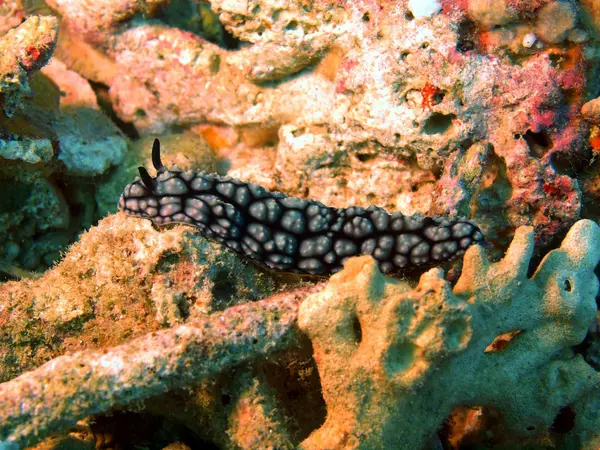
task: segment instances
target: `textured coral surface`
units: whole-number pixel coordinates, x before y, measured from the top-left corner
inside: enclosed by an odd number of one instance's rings
[[[570,347],[582,341],[596,313],[595,297],[599,284],[593,270],[600,259],[600,228],[592,221],[580,221],[570,231],[560,247],[547,255],[530,279],[527,273],[533,246],[532,228],[520,227],[505,257],[497,263],[490,263],[484,250],[477,246],[467,251],[462,275],[452,289],[439,269],[433,269],[423,275],[415,288],[382,275],[369,257],[350,260],[344,271],[332,277],[325,290],[308,298],[300,307],[299,325],[311,339],[328,409],[327,422],[300,445],[304,449],[363,448],[421,448],[456,405],[493,405],[501,410],[510,433],[529,437],[546,433],[561,407],[575,401],[598,384],[600,377],[579,355],[573,355]],[[504,348],[487,349],[497,337],[510,332],[519,332]]]
[[[39,448],[291,448],[300,445],[306,448],[598,448],[600,333],[594,302],[596,293],[597,229],[587,220],[600,221],[600,9],[597,0],[0,0],[0,284],[0,450],[39,441]],[[376,205],[394,211],[472,220],[484,231],[487,247],[470,249],[461,275],[461,260],[423,274],[404,274],[402,280],[382,277],[369,259],[354,260],[326,286],[259,269],[183,226],[157,230],[147,221],[114,214],[121,191],[138,173],[137,166],[151,167],[148,151],[155,136],[161,138],[165,165],[226,175],[336,207]],[[299,329],[296,312],[309,293],[323,289],[301,305]]]
[[[210,315],[190,313],[190,318],[171,316],[181,324],[126,340],[114,329],[121,345],[94,351],[98,341],[85,344],[86,349],[61,356],[0,385],[0,446],[20,446],[33,443],[50,433],[62,431],[80,419],[141,400],[156,414],[171,414],[183,400],[190,415],[205,416],[209,428],[197,433],[227,448],[342,448],[420,448],[428,442],[455,406],[494,405],[501,413],[507,436],[550,440],[549,430],[565,406],[591,414],[600,374],[570,347],[581,342],[595,316],[598,281],[593,271],[600,258],[600,228],[591,221],[580,221],[573,226],[560,247],[547,255],[530,278],[527,273],[533,249],[533,229],[520,227],[504,259],[492,264],[481,247],[475,246],[466,253],[463,273],[453,288],[438,268],[424,273],[417,286],[382,275],[371,257],[354,258],[325,285],[299,288],[256,302],[235,305]],[[93,285],[102,290],[113,286],[130,292],[131,279],[119,279],[119,273],[137,261],[136,279],[161,285],[157,256],[182,244],[180,229],[167,233],[128,229],[117,249],[125,257],[113,266],[105,260],[101,273],[89,275]],[[105,254],[101,247],[110,230],[139,226],[139,220],[116,215],[85,235],[60,266],[46,276],[62,277],[62,288],[48,294],[59,308],[69,285],[70,265],[75,259],[81,269],[94,264],[96,258],[81,260],[90,248]],[[5,329],[14,337],[26,321],[9,302],[21,290],[42,300],[30,282],[9,285],[11,294],[0,305]],[[320,379],[313,378],[280,353],[311,348],[301,331],[311,339]],[[581,422],[568,437],[584,446],[595,439],[593,418]],[[64,323],[70,312],[63,307],[60,312],[50,306],[47,315],[41,314],[39,326]],[[320,383],[328,413],[323,424],[315,423],[319,400],[309,392]],[[49,345],[35,340],[19,342],[19,359]],[[192,394],[162,399],[156,395],[187,386]],[[262,359],[278,357],[292,370],[290,374]],[[305,395],[296,400],[284,390],[296,384]],[[173,301],[168,289],[157,295],[166,304]],[[186,424],[191,419],[180,411],[174,417]],[[94,327],[103,319],[91,318],[83,327]],[[126,298],[124,293],[112,303],[115,307]],[[246,370],[239,367],[243,362],[254,362]],[[312,408],[312,416],[301,413],[303,408]],[[23,304],[30,315],[36,306]],[[65,335],[81,330],[62,328]]]
[[[19,27],[40,27],[13,46],[22,63],[18,74],[5,67],[4,111],[18,114],[19,126],[11,125],[12,133],[0,139],[0,153],[11,159],[48,161],[50,172],[74,177],[99,175],[120,164],[128,144],[109,127],[90,136],[85,124],[102,122],[101,112],[85,113],[86,105],[98,105],[131,137],[186,128],[204,136],[233,175],[296,195],[312,197],[336,207],[374,204],[408,213],[459,215],[478,220],[500,255],[517,225],[534,225],[536,242],[549,245],[588,209],[584,203],[597,200],[595,192],[577,179],[600,144],[592,102],[579,114],[582,105],[593,97],[596,88],[584,82],[595,79],[598,55],[594,39],[599,9],[591,2],[541,1],[421,2],[248,1],[103,1],[48,0],[48,7],[3,2],[2,9],[7,27],[32,11],[61,14],[61,31],[58,38],[43,20],[32,16]],[[56,43],[56,57],[66,64],[67,72],[49,67],[38,80],[50,81],[60,94],[54,101],[78,106],[77,114],[44,121],[47,110],[35,112],[22,96],[30,90],[27,77],[45,63]],[[57,253],[51,251],[40,260],[31,255],[39,225],[31,236],[12,230],[3,263],[31,270],[43,268]],[[72,208],[87,208],[89,219],[82,224],[76,218],[63,240],[74,240],[75,230],[108,213],[107,199],[84,201],[59,185],[55,192]],[[37,97],[51,89],[48,82],[34,91]],[[16,60],[5,54],[3,67]],[[14,40],[14,29],[3,38]]]
[[[464,18],[459,12],[414,18],[408,9],[366,2],[211,2],[211,6],[228,30],[240,41],[252,44],[230,51],[180,29],[150,23],[113,34],[118,21],[133,14],[138,6],[126,2],[111,16],[99,14],[100,6],[58,0],[50,3],[65,16],[66,26],[104,47],[120,69],[110,80],[110,96],[121,119],[133,122],[138,129],[155,131],[197,123],[217,123],[240,131],[248,128],[277,129],[275,167],[279,189],[318,198],[337,207],[372,202],[410,212],[462,214],[487,222],[490,235],[504,244],[503,230],[523,224],[535,225],[537,239],[543,241],[575,222],[581,207],[581,190],[571,174],[560,167],[586,157],[586,127],[577,116],[583,97],[586,58],[579,45],[588,37],[578,25],[576,13],[567,3],[551,2],[538,8],[501,2],[471,2]],[[457,176],[454,166],[483,164],[484,171]],[[489,182],[495,184],[497,199],[485,195]],[[518,22],[531,16],[533,8],[537,20]],[[500,216],[495,206],[500,204],[506,209]]]
[[[116,345],[128,339],[170,325],[175,325],[230,306],[231,302],[261,298],[274,291],[276,283],[263,277],[254,266],[248,266],[220,246],[193,235],[187,227],[178,227],[162,232],[155,230],[150,223],[118,214],[105,219],[90,233],[84,235],[58,266],[38,279],[4,283],[0,289],[0,380],[5,381],[48,360],[65,352]]]

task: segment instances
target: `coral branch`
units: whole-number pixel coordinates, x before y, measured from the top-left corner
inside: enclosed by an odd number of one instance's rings
[[[546,433],[561,409],[599,385],[600,375],[578,355],[574,355],[570,348],[583,340],[596,312],[595,297],[599,286],[593,269],[600,259],[600,229],[593,221],[583,220],[574,225],[560,247],[547,255],[531,278],[526,277],[533,248],[533,228],[520,227],[504,260],[491,264],[481,247],[470,248],[465,257],[465,269],[453,291],[440,269],[433,269],[423,275],[416,289],[380,274],[371,258],[350,259],[342,272],[333,276],[323,291],[308,298],[299,309],[299,326],[311,337],[328,411],[326,422],[300,445],[304,449],[422,448],[454,408],[460,405],[487,405],[499,408],[512,436],[538,437]],[[512,332],[512,339],[506,345],[487,351],[488,346],[498,337]]]
[[[59,357],[38,368],[0,386],[0,445],[22,447],[37,442],[50,433],[64,430],[81,418],[107,410],[114,406],[153,396],[174,388],[184,386],[243,362],[280,350],[298,346],[302,339],[296,323],[298,305],[308,295],[320,291],[322,284],[280,294],[261,301],[233,307],[195,323],[153,333],[106,351],[81,352]]]

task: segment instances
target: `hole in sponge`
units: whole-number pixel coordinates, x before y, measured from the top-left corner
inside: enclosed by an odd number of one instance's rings
[[[391,377],[408,370],[413,366],[415,360],[416,346],[410,342],[402,342],[395,345],[390,346],[386,354],[384,366],[389,377]]]
[[[357,316],[355,316],[352,322],[352,326],[354,334],[356,344],[359,344],[362,340],[362,331],[360,322]]]
[[[362,162],[367,162],[376,158],[378,156],[375,154],[370,154],[362,153],[358,153],[356,156],[359,161]]]
[[[297,29],[298,27],[298,22],[294,20],[293,20],[289,22],[284,29],[284,30],[288,31],[292,31]]]
[[[458,37],[456,47],[456,51],[463,53],[474,49],[476,45],[476,33],[477,31],[474,22],[468,20],[464,20],[459,23],[458,29]]]
[[[433,113],[425,122],[422,130],[424,134],[430,135],[441,134],[445,133],[451,129],[453,125],[453,121],[456,116],[452,114]]]
[[[569,432],[575,426],[575,422],[576,414],[571,407],[567,406],[562,408],[561,408],[554,420],[552,425],[550,428],[551,431],[560,434],[565,434]]]
[[[559,174],[568,176],[572,178],[576,178],[580,171],[584,169],[584,165],[589,159],[579,156],[576,158],[569,152],[555,151],[550,154],[550,162],[553,169]]]

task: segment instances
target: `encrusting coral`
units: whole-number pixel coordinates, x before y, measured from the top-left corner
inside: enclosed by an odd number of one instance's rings
[[[31,15],[16,27],[0,37],[0,148],[0,186],[5,194],[0,208],[0,272],[19,276],[19,269],[43,270],[60,258],[60,252],[73,242],[82,229],[90,226],[97,220],[91,178],[104,173],[121,161],[127,150],[127,139],[114,123],[99,109],[95,94],[87,80],[69,70],[56,59],[44,68],[52,56],[58,37],[58,21],[56,17]],[[3,12],[6,2],[0,3],[0,16]]]
[[[141,221],[118,214],[106,218],[74,244],[58,265],[38,279],[25,279],[19,282],[8,282],[0,285],[0,381],[6,381],[59,355],[71,351],[88,350],[104,346],[111,346],[167,326],[173,326],[231,306],[234,302],[256,300],[274,293],[277,283],[252,265],[248,265],[219,245],[197,236],[186,227],[177,227],[159,232],[147,221]]]
[[[597,20],[597,7],[586,0],[579,7],[565,1],[479,1],[422,3],[361,0],[350,2],[297,1],[284,3],[274,0],[187,2],[203,25],[186,27],[186,20],[174,20],[183,2],[102,0],[91,2],[48,0],[48,5],[59,15],[61,29],[55,56],[95,84],[94,88],[133,134],[187,128],[203,135],[235,162],[233,175],[289,194],[313,198],[336,207],[374,204],[408,214],[419,212],[427,216],[458,215],[476,219],[499,256],[517,225],[534,225],[537,243],[547,244],[581,217],[582,203],[595,197],[592,183],[580,183],[577,176],[600,145],[597,131],[579,111],[592,89],[593,67],[599,56],[590,34]],[[70,122],[68,115],[41,125],[59,132],[60,140],[39,139],[35,147],[27,140],[11,139],[8,144],[27,147],[18,152],[5,150],[7,155],[37,155],[50,160],[53,145],[69,176],[99,176],[120,163],[127,143],[108,128],[103,133],[113,141],[110,146],[84,132],[89,115],[80,111],[83,120]],[[29,269],[42,269],[45,265],[31,256],[29,237],[15,236],[4,260]],[[13,9],[3,11],[9,24],[26,12]],[[99,199],[95,218],[108,211],[105,199]],[[79,79],[88,101],[95,102],[86,80]],[[22,96],[12,96],[4,107],[13,108]],[[25,118],[34,129],[40,115],[31,115]],[[461,166],[478,167],[471,173],[456,173]],[[21,77],[19,91],[25,92],[26,80]],[[54,251],[43,257],[45,263],[58,253]],[[18,253],[14,242],[26,241]]]
[[[455,214],[478,218],[486,236],[499,247],[504,247],[516,226],[533,224],[537,241],[545,244],[579,218],[583,193],[572,172],[588,159],[587,126],[578,113],[584,101],[586,64],[594,62],[594,52],[584,52],[589,37],[578,16],[585,13],[565,2],[437,2],[424,13],[414,3],[364,0],[350,2],[253,0],[245,2],[214,0],[209,5],[226,30],[244,44],[223,48],[200,35],[156,21],[132,22],[136,14],[150,16],[168,5],[163,1],[120,1],[78,2],[67,0],[47,0],[61,14],[64,33],[93,45],[112,61],[106,81],[115,113],[141,131],[156,133],[174,127],[195,125],[201,134],[237,135],[239,147],[250,147],[240,137],[251,128],[266,138],[255,147],[273,147],[274,152],[264,153],[275,170],[265,175],[267,187],[316,199],[336,207],[374,204],[408,214],[418,212],[429,216]],[[480,164],[482,173],[469,180],[455,177],[454,167],[466,164]],[[246,165],[239,178],[252,180],[262,168]],[[560,23],[560,30],[548,26]]]
[[[600,228],[592,221],[580,221],[569,231],[560,248],[549,252],[530,279],[527,273],[533,249],[532,228],[519,228],[505,258],[490,264],[482,247],[472,247],[465,255],[463,272],[453,289],[440,269],[433,269],[424,274],[415,288],[382,275],[370,258],[361,257],[348,261],[343,272],[332,277],[325,290],[310,297],[301,304],[298,323],[312,341],[328,410],[325,424],[301,444],[302,449],[381,448],[413,449],[422,447],[456,405],[492,405],[500,409],[511,432],[522,436],[537,436],[545,434],[561,408],[577,399],[600,383],[600,375],[579,356],[573,354],[570,347],[582,341],[596,313],[595,298],[599,285],[594,270],[600,258]],[[499,335],[518,332],[504,348],[491,345]]]
[[[367,256],[348,260],[344,269],[324,284],[296,289],[256,302],[237,305],[205,317],[201,315],[181,325],[148,334],[103,350],[86,350],[62,356],[0,385],[0,448],[12,448],[37,442],[49,433],[64,431],[79,419],[135,400],[140,401],[173,389],[193,385],[228,368],[306,345],[301,330],[311,339],[327,409],[327,421],[298,445],[305,449],[372,448],[419,448],[431,437],[456,405],[491,405],[500,409],[511,434],[532,437],[544,436],[560,409],[578,400],[600,383],[600,375],[569,347],[581,342],[596,313],[595,298],[599,283],[593,271],[600,258],[600,227],[587,219],[574,224],[561,246],[547,255],[531,278],[526,275],[534,247],[531,227],[519,227],[505,258],[492,264],[478,245],[467,250],[463,272],[453,289],[439,268],[428,270],[415,288],[406,282],[381,275],[374,260]],[[255,383],[245,370],[240,370],[231,402],[237,404],[226,421],[231,439],[222,448],[265,448],[267,441],[288,449],[294,442],[285,425],[295,418],[284,416],[259,371]],[[84,245],[99,246],[96,228],[64,260],[68,262],[82,252]],[[131,239],[139,249],[135,258],[146,258],[149,228]],[[140,220],[117,215],[103,222],[115,228],[119,220],[129,225]],[[511,333],[512,341],[499,345],[496,338]],[[590,438],[590,431],[580,424],[579,434]],[[254,431],[267,429],[279,430],[271,434]],[[255,394],[264,400],[253,402]]]

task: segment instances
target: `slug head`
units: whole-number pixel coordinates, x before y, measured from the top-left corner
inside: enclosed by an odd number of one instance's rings
[[[131,215],[144,217],[152,219],[158,216],[158,198],[156,194],[157,179],[152,177],[144,167],[139,166],[139,176],[131,183],[126,186],[119,200],[118,209]],[[155,139],[153,144],[152,153],[152,162],[159,175],[163,172],[167,170],[161,161],[160,152],[160,143],[159,139]]]

